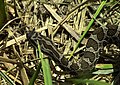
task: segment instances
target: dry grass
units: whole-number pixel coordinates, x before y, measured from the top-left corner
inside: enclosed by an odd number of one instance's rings
[[[93,17],[94,14],[101,2],[99,0],[95,2],[88,2],[87,4],[84,0],[81,2],[85,2],[85,4],[79,5],[81,4],[80,0],[75,0],[66,2],[63,0],[51,0],[46,2],[42,2],[35,0],[26,0],[21,1],[19,0],[15,0],[15,2],[12,2],[12,0],[8,0],[7,2],[6,0],[6,7],[8,18],[8,22],[4,25],[0,31],[1,35],[0,40],[0,67],[1,71],[7,73],[7,74],[16,84],[17,85],[28,85],[29,81],[36,69],[37,63],[39,59],[34,55],[34,53],[33,49],[26,38],[26,33],[33,30],[35,28],[36,31],[41,33],[43,35],[50,38],[56,45],[59,50],[65,55],[67,54],[70,55],[79,38],[85,30],[89,22]],[[106,6],[105,7],[101,12],[98,17],[95,21],[87,35],[85,37],[80,46],[77,50],[75,56],[80,57],[80,55],[84,50],[86,43],[90,33],[96,28],[97,28],[101,25],[106,25],[104,24],[108,23],[116,25],[120,25],[120,12],[119,8],[120,2],[118,4],[117,0],[116,2],[107,2]],[[57,74],[52,71],[52,75],[54,75],[53,82],[56,81],[55,84],[61,83],[66,77],[71,75],[66,75],[62,76],[60,72]],[[35,85],[38,85],[43,84],[43,78],[42,73],[39,73],[39,75],[35,82]],[[103,76],[97,75],[95,77],[99,78],[102,78],[98,80],[104,80],[110,83],[112,82],[111,78],[111,75],[107,76],[104,79]],[[2,78],[0,81],[1,83],[5,83],[5,82]],[[53,69],[51,70],[56,70],[53,64]]]

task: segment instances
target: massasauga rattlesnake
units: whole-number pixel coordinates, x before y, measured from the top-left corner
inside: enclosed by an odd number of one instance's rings
[[[89,70],[93,68],[98,60],[101,54],[102,53],[104,52],[104,48],[107,47],[111,46],[113,44],[117,46],[119,49],[120,47],[120,27],[113,25],[108,25],[105,27],[100,27],[93,32],[88,40],[87,44],[86,45],[85,51],[83,56],[75,63],[71,61],[67,61],[69,60],[63,56],[62,53],[60,53],[54,44],[50,39],[46,37],[41,35],[40,33],[36,33],[35,31],[29,32],[27,35],[28,40],[32,43],[33,46],[37,47],[37,39],[39,42],[41,47],[41,51],[45,54],[51,57],[49,58],[53,60],[54,60],[57,65],[62,69],[65,71],[73,73],[76,73],[80,71]]]

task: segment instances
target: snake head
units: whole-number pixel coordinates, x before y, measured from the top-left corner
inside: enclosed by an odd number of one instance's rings
[[[36,41],[35,41],[38,34],[39,33],[35,32],[35,28],[31,31],[30,31],[26,34],[27,40],[31,43],[33,47],[37,48],[38,47]]]
[[[28,40],[32,38],[30,37],[32,37],[35,32],[36,34],[35,29],[35,27],[32,31],[28,31],[26,35],[26,36]]]

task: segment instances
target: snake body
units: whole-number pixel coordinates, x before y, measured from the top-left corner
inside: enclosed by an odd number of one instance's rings
[[[37,39],[39,42],[41,47],[41,51],[45,54],[49,56],[50,56],[51,59],[55,61],[55,62],[59,67],[65,71],[73,73],[76,73],[80,71],[88,70],[93,69],[93,68],[98,60],[101,54],[100,54],[103,50],[105,46],[112,44],[115,44],[119,49],[120,45],[120,27],[118,27],[114,25],[110,25],[109,27],[109,25],[105,27],[100,27],[93,32],[88,40],[87,44],[86,45],[85,51],[83,55],[80,59],[78,59],[76,63],[72,61],[70,61],[66,58],[64,57],[62,53],[59,52],[59,51],[54,44],[50,39],[46,37],[41,35],[40,33],[36,33],[35,31],[29,32],[27,35],[27,37],[34,47],[35,46],[37,49]]]

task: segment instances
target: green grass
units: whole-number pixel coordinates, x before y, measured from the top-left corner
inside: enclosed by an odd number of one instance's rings
[[[7,19],[7,17],[5,7],[4,0],[0,0],[0,28],[2,28],[2,27],[5,23]]]
[[[70,59],[72,57],[74,53],[77,49],[79,46],[79,45],[82,41],[87,32],[88,32],[94,21],[100,13],[103,8],[105,5],[107,0],[103,0],[97,10],[93,17],[89,23],[83,34],[82,36],[81,34],[81,36],[78,41],[78,42],[74,48],[70,56]]]
[[[50,68],[48,59],[44,59],[44,57],[40,49],[40,45],[38,41],[38,47],[39,57],[41,60],[41,62],[40,62],[36,71],[33,75],[33,76],[30,81],[29,85],[34,85],[34,82],[38,75],[41,68],[41,63],[42,65],[43,74],[44,80],[44,85],[52,85],[51,71]]]
[[[93,80],[85,79],[70,79],[70,81],[71,81],[76,85],[80,85],[84,84],[91,85],[111,85],[105,82]]]
[[[1,77],[6,80],[6,82],[10,85],[15,85],[15,84],[4,72],[0,71],[0,77]]]

